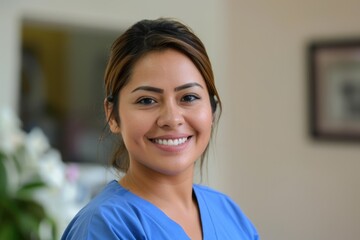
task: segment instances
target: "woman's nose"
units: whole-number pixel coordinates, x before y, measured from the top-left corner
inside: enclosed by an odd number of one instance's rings
[[[160,127],[175,128],[178,126],[182,125],[184,122],[183,113],[180,108],[176,103],[167,103],[169,104],[164,104],[160,111],[159,116],[157,120],[157,125]]]

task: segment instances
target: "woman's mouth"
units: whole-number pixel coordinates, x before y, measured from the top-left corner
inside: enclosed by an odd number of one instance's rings
[[[159,138],[153,139],[149,139],[153,142],[160,145],[169,146],[177,146],[183,144],[188,141],[191,137],[191,136],[187,137],[178,138],[168,139],[163,139]]]

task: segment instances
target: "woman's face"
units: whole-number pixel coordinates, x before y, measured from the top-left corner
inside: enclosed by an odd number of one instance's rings
[[[129,83],[120,91],[119,100],[119,114],[120,122],[118,126],[114,120],[109,123],[112,131],[121,134],[130,158],[130,166],[129,171],[142,169],[154,173],[165,175],[177,175],[183,173],[192,174],[195,161],[199,158],[206,148],[210,138],[213,119],[207,87],[201,74],[189,58],[177,51],[169,49],[170,50],[150,52],[137,62],[133,70]]]

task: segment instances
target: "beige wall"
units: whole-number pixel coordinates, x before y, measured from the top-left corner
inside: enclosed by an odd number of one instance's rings
[[[180,1],[176,2],[163,0],[151,1],[105,1],[93,1],[77,0],[67,4],[60,1],[31,0],[27,1],[10,1],[6,4],[0,2],[0,45],[2,49],[0,56],[0,105],[8,104],[16,108],[19,60],[18,55],[20,20],[24,17],[33,19],[114,29],[121,29],[142,18],[153,18],[161,16],[171,16],[179,18],[190,25],[204,41],[212,59],[220,93],[223,97],[224,108],[215,148],[212,152],[210,160],[208,183],[232,196],[254,222],[264,240],[322,240],[357,239],[360,233],[360,144],[331,144],[311,141],[307,135],[305,45],[312,37],[359,35],[360,29],[360,2],[348,0],[319,0],[315,1],[305,0],[290,1],[276,0]]]
[[[313,240],[360,239],[360,143],[349,144],[337,143],[322,143],[311,140],[307,134],[307,85],[305,47],[310,39],[332,37],[360,36],[360,2],[348,0],[336,1],[320,0],[312,1],[308,0],[294,1],[264,0],[246,1],[229,1],[230,38],[229,49],[231,60],[229,67],[230,77],[227,85],[231,95],[231,102],[228,106],[228,111],[232,111],[234,119],[232,127],[233,135],[226,140],[231,144],[232,158],[226,160],[223,177],[223,188],[234,196],[254,221],[264,239],[271,240]]]

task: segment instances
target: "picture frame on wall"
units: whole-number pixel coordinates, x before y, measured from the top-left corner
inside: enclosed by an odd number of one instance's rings
[[[316,139],[333,140],[360,140],[360,38],[356,39],[330,40],[313,42],[309,44],[308,49],[309,92],[310,128],[311,135]]]

